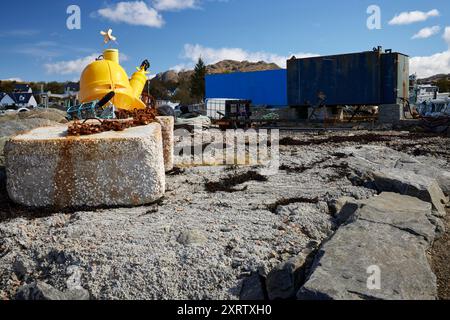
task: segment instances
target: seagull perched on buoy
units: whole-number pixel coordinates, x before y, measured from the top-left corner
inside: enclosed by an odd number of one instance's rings
[[[108,29],[108,31],[101,31],[100,33],[104,38],[104,43],[107,44],[111,41],[112,41],[116,42],[117,38],[112,35],[113,30],[112,29]]]

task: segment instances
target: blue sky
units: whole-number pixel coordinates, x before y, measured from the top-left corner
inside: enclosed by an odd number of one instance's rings
[[[411,55],[411,68],[421,76],[442,72],[450,72],[450,27],[450,2],[446,0],[341,0],[306,1],[300,0],[158,0],[140,1],[44,0],[38,1],[17,0],[2,2],[2,18],[0,22],[0,79],[20,79],[28,81],[77,80],[84,66],[105,48],[99,32],[111,28],[119,43],[113,46],[119,48],[124,59],[122,64],[129,73],[145,58],[150,59],[152,74],[171,69],[190,68],[200,54],[209,64],[224,59],[248,60],[252,61],[263,60],[277,63],[282,66],[290,55],[302,56],[334,54],[369,50],[378,45]],[[68,5],[79,5],[81,12],[81,30],[68,30],[66,25]],[[381,13],[381,29],[370,30],[367,26],[367,8],[371,5],[378,5]]]

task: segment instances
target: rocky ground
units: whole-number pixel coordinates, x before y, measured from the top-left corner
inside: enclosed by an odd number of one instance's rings
[[[437,280],[439,298],[443,300],[450,300],[450,236],[450,210],[447,210],[447,216],[445,220],[446,226],[446,231],[442,238],[436,241],[431,252],[431,264],[434,271],[437,277],[438,282]]]
[[[0,115],[0,166],[4,165],[3,149],[7,139],[13,135],[40,127],[45,126],[53,126],[67,123],[67,120],[65,119],[66,113],[56,109],[37,109],[28,112]]]
[[[372,132],[306,133],[285,132],[280,137],[281,164],[279,174],[266,176],[260,173],[261,167],[198,167],[175,170],[167,176],[167,194],[158,204],[134,208],[107,208],[83,211],[49,212],[30,210],[16,206],[9,201],[4,188],[4,171],[0,170],[0,298],[7,299],[30,297],[113,299],[222,299],[291,297],[305,280],[316,251],[324,241],[334,234],[341,222],[335,215],[337,200],[345,196],[360,200],[367,199],[379,193],[372,186],[355,181],[357,158],[348,148],[356,152],[367,145],[385,146],[391,149],[374,149],[384,159],[409,156],[423,164],[450,171],[449,161],[450,151],[449,139],[425,134],[404,132]],[[440,297],[448,299],[448,287],[449,243],[447,234],[435,243],[431,259],[438,280]],[[281,290],[277,278],[277,270],[284,270],[300,264],[304,265],[301,274],[297,274],[294,287],[291,292]]]

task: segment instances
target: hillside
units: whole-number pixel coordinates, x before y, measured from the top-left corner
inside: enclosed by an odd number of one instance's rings
[[[240,61],[229,60],[225,60],[211,65],[207,65],[207,70],[208,74],[215,74],[237,72],[249,72],[269,70],[276,70],[281,68],[273,63],[267,63],[263,61],[258,62]],[[181,80],[189,79],[193,72],[192,70],[187,70],[178,72],[171,70],[161,73],[156,76],[156,79],[165,83],[170,82],[177,83]]]
[[[426,78],[418,79],[418,84],[436,83],[440,81],[446,81],[450,80],[450,74],[439,74]]]

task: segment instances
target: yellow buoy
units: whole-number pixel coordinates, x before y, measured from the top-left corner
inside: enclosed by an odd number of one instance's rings
[[[112,61],[118,64],[120,64],[119,59],[119,51],[116,49],[106,49],[103,54],[104,59],[107,60]]]
[[[83,103],[99,100],[111,91],[115,91],[115,95],[111,102],[119,109],[130,110],[147,108],[140,98],[143,89],[147,80],[146,76],[148,64],[143,66],[135,72],[130,81],[126,72],[119,64],[119,51],[116,49],[106,49],[103,54],[103,59],[98,60],[88,65],[82,73],[80,81],[80,101]]]

